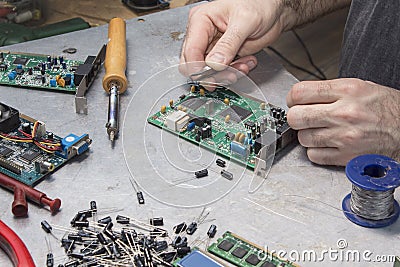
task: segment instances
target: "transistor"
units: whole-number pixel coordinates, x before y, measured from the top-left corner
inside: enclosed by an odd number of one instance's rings
[[[204,170],[196,171],[195,174],[196,178],[200,178],[208,176],[208,170],[206,169],[202,169]]]

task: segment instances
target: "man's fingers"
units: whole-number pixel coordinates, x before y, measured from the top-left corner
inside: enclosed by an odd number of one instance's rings
[[[294,106],[290,108],[287,114],[287,119],[288,123],[293,129],[298,130],[306,129],[311,128],[320,128],[332,126],[333,124],[330,114],[332,108],[330,104],[315,104],[313,105],[300,105]]]
[[[340,152],[340,150],[336,148],[308,148],[307,151],[307,155],[310,160],[311,161],[317,164],[324,165],[330,165],[345,166],[348,162],[354,156],[347,156]]]
[[[341,144],[337,143],[337,142],[335,137],[339,136],[339,134],[334,132],[331,128],[317,128],[313,129],[309,129],[299,130],[298,133],[298,139],[300,144],[305,147],[309,148],[313,147],[317,148],[332,147],[337,147]]]
[[[295,84],[289,92],[287,96],[287,104],[290,108],[295,105],[313,104],[322,103],[332,103],[336,101],[341,98],[346,88],[353,86],[350,84],[348,79],[335,79],[337,80],[319,81],[305,81]]]
[[[245,41],[248,37],[250,33],[248,32],[247,25],[243,25],[240,23],[230,22],[226,31],[222,36],[216,43],[206,58],[207,65],[214,69],[219,71],[223,70],[223,67],[229,65],[237,54],[240,48]]]

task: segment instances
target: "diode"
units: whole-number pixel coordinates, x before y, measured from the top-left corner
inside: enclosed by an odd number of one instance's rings
[[[352,191],[343,199],[342,208],[345,215],[350,221],[361,226],[371,228],[378,228],[387,226],[392,224],[398,219],[400,212],[400,208],[398,203],[394,198],[394,192],[396,188],[400,186],[400,172],[399,163],[388,157],[380,155],[370,154],[357,157],[349,161],[345,169],[347,178],[352,182]]]

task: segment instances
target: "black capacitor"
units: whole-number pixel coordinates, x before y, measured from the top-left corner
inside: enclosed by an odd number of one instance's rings
[[[191,248],[189,247],[181,247],[177,248],[177,251],[176,251],[179,256],[181,256],[181,257],[186,255],[191,252]]]
[[[29,68],[28,70],[28,74],[31,75],[33,75],[33,68]]]
[[[162,226],[164,225],[163,218],[161,217],[158,217],[154,218],[150,218],[150,224],[154,226]]]
[[[202,169],[204,170],[196,171],[195,174],[196,178],[200,178],[208,176],[208,170],[206,169]]]
[[[197,223],[195,222],[193,222],[187,227],[186,232],[188,235],[192,235],[196,232],[197,228]]]
[[[183,222],[179,224],[175,226],[174,225],[173,231],[174,229],[175,234],[179,234],[183,232],[187,229],[187,224],[184,222]]]
[[[171,244],[172,246],[172,247],[176,248],[177,247],[177,243],[178,244],[181,242],[182,238],[181,236],[176,236],[173,240]]]
[[[76,267],[80,264],[78,260],[73,260],[75,261],[71,261],[65,264],[64,266],[67,267]]]
[[[145,204],[145,202],[144,198],[143,193],[139,191],[138,193],[137,191],[137,195],[138,203],[142,205],[143,204]]]
[[[99,220],[98,219],[98,223],[106,225],[107,224],[112,221],[112,218],[109,216],[103,218]]]
[[[52,229],[51,225],[45,220],[44,219],[41,223],[42,229],[47,233],[51,233]]]
[[[117,215],[116,219],[117,223],[124,224],[128,224],[130,223],[130,219],[127,217],[119,215]]]
[[[93,212],[97,212],[97,205],[96,201],[90,201],[90,208]]]
[[[155,244],[154,249],[157,251],[155,252],[160,252],[166,250],[168,247],[168,245],[167,241],[163,240],[164,241],[157,241]]]
[[[117,237],[111,230],[106,229],[102,232],[104,232],[104,234],[112,240],[114,241],[118,238]]]
[[[182,237],[182,238],[179,243],[176,244],[176,248],[180,247],[184,247],[188,245],[188,241],[187,237]]]
[[[113,224],[110,220],[110,222],[108,222],[104,229],[111,230],[113,226]]]
[[[31,134],[31,127],[30,123],[26,122],[22,124],[22,131],[28,134]]]
[[[144,266],[139,256],[137,255],[134,256],[135,266],[138,267],[142,267]]]
[[[213,224],[209,227],[207,234],[209,238],[211,238],[215,237],[217,230],[217,226]]]
[[[117,258],[121,258],[121,256],[118,245],[114,242],[112,244],[112,249],[113,255]]]
[[[103,234],[101,233],[97,233],[96,236],[100,243],[104,245],[108,244],[107,243],[107,242]]]
[[[85,220],[83,221],[76,221],[74,224],[75,227],[86,228],[84,227],[89,227],[89,221]]]
[[[45,84],[46,82],[46,77],[44,76],[42,76],[42,84]]]
[[[82,237],[80,235],[74,234],[69,234],[68,237],[69,240],[80,241],[82,241]]]

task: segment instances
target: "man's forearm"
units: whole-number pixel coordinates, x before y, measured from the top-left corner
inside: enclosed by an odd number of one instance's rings
[[[286,21],[285,26],[285,30],[289,30],[294,27],[302,25],[315,20],[320,17],[324,15],[345,7],[351,3],[351,0],[280,0],[282,5],[284,20]]]

